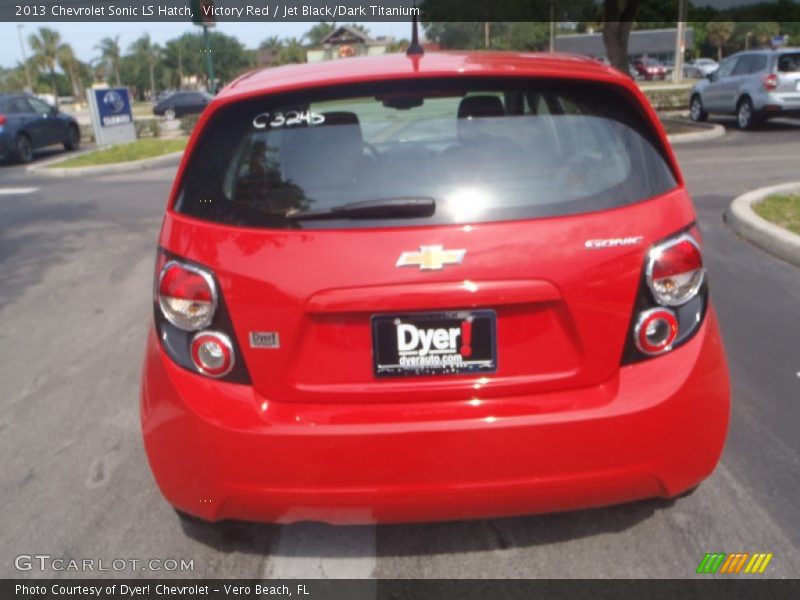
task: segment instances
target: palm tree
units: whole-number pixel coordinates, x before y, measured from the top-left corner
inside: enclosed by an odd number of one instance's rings
[[[308,31],[302,37],[308,41],[309,45],[313,47],[319,45],[324,38],[329,34],[335,30],[335,23],[326,22],[322,21],[315,25]]]
[[[146,64],[148,68],[149,80],[150,84],[151,100],[155,100],[156,95],[155,84],[155,68],[162,56],[162,48],[157,44],[153,44],[148,33],[145,33],[130,45],[129,51],[140,64]]]
[[[306,56],[305,51],[299,39],[293,37],[286,39],[278,53],[276,60],[277,64],[301,63],[306,62]]]
[[[718,60],[722,60],[722,48],[731,38],[734,32],[735,26],[733,22],[712,22],[707,23],[706,27],[707,35],[707,39],[709,43],[717,47]]]
[[[109,37],[103,38],[95,48],[101,51],[101,60],[106,64],[107,70],[112,72],[115,76],[117,88],[121,86],[120,73],[121,50],[119,44],[119,35],[113,38]]]
[[[57,56],[58,63],[61,69],[66,73],[70,80],[73,93],[77,100],[82,96],[82,92],[80,79],[78,75],[78,70],[79,64],[77,59],[71,46],[65,43],[60,45],[58,49]]]
[[[283,43],[278,36],[272,36],[261,41],[257,53],[259,63],[263,64],[274,65],[276,62],[280,53],[283,48]]]
[[[52,91],[56,106],[58,96],[55,69],[59,51],[60,43],[60,34],[51,28],[41,27],[38,33],[34,33],[29,36],[29,44],[34,53],[31,60],[35,66],[40,70],[49,73],[52,87]]]

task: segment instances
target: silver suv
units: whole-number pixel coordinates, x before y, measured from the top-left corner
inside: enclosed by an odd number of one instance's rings
[[[800,48],[788,48],[777,50],[746,51],[731,56],[721,63],[719,69],[693,87],[690,98],[690,116],[693,121],[705,121],[709,114],[736,114],[739,128],[750,129],[762,119],[791,116],[800,117]]]

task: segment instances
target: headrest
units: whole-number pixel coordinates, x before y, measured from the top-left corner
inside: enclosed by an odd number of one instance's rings
[[[358,117],[355,113],[342,111],[321,113],[325,118],[323,123],[297,128],[285,128],[282,157],[284,179],[290,180],[304,188],[312,188],[344,185],[354,179],[361,171],[364,148],[362,133]]]
[[[462,99],[459,105],[458,112],[458,118],[463,119],[473,117],[488,117],[505,116],[505,111],[500,97],[489,95],[477,95],[475,96],[468,96]]]

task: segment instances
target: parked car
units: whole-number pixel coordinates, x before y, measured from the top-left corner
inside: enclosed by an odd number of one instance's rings
[[[141,420],[148,461],[164,496],[182,514],[210,520],[369,522],[459,519],[561,510],[684,494],[710,475],[721,455],[729,416],[729,380],[715,312],[711,304],[695,210],[659,119],[632,79],[589,58],[466,52],[383,56],[266,70],[229,85],[209,105],[168,199],[155,262],[153,308],[141,379]]]
[[[714,72],[719,68],[719,64],[714,60],[706,58],[699,58],[684,65],[683,78],[695,78],[699,79],[704,78]]]
[[[80,143],[80,131],[77,121],[72,117],[30,95],[22,93],[0,94],[0,160],[11,159],[26,163],[33,159],[35,151],[50,146],[60,144],[67,150],[78,150]]]
[[[696,121],[705,121],[709,114],[736,115],[739,128],[749,129],[762,120],[777,117],[800,117],[800,48],[787,48],[778,50],[743,51],[724,60],[716,71],[695,85],[690,94],[690,117]]]
[[[667,70],[658,60],[650,58],[647,58],[634,61],[633,65],[639,75],[649,81],[655,79],[663,80],[666,78]]]
[[[158,102],[153,109],[153,113],[158,116],[163,116],[168,119],[172,119],[189,114],[198,114],[202,112],[213,97],[205,92],[181,91],[170,95]]]

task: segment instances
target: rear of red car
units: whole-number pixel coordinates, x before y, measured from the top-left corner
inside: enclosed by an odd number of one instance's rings
[[[146,449],[157,481],[166,498],[180,510],[211,520],[234,518],[286,522],[308,519],[347,523],[462,518],[552,511],[679,494],[707,477],[720,457],[727,427],[729,394],[726,363],[708,290],[693,208],[661,128],[639,91],[625,78],[593,62],[522,55],[466,55],[350,60],[348,69],[289,68],[259,81],[236,83],[203,116],[178,174],[163,226],[155,274],[154,311],[142,378],[142,419]]]

